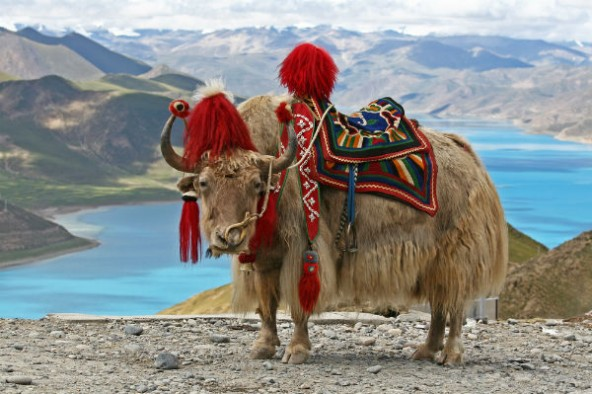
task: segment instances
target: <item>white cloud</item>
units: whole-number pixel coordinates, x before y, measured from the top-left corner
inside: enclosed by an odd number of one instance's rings
[[[452,1],[430,0],[394,0],[382,3],[350,0],[247,0],[240,1],[140,0],[117,1],[31,0],[17,3],[13,0],[0,0],[0,25],[14,30],[15,23],[35,25],[40,24],[56,29],[76,26],[80,29],[88,29],[99,26],[128,31],[133,28],[171,28],[207,30],[253,26],[313,26],[321,24],[328,24],[353,30],[372,31],[388,29],[403,30],[410,34],[493,34],[517,37],[562,40],[577,39],[588,42],[592,36],[592,2],[588,0],[476,0]],[[381,8],[373,8],[374,4],[380,4]]]

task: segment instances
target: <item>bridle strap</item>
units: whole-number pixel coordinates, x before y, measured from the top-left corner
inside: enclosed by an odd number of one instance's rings
[[[224,234],[224,238],[228,239],[231,231],[237,229],[241,229],[241,235],[240,239],[242,240],[246,235],[245,231],[247,226],[263,216],[267,209],[271,189],[272,167],[273,163],[270,161],[265,195],[264,196],[263,204],[260,213],[254,213],[246,212],[244,220],[240,222],[227,227]]]

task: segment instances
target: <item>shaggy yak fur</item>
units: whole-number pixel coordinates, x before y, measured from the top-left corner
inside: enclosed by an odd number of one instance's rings
[[[431,305],[431,322],[426,342],[418,346],[412,358],[435,360],[443,364],[458,364],[462,362],[463,348],[461,338],[464,311],[475,298],[500,292],[506,274],[508,253],[506,221],[496,190],[483,165],[467,142],[459,136],[421,128],[431,143],[438,166],[437,195],[440,210],[434,217],[399,202],[367,194],[356,194],[356,218],[358,253],[341,253],[334,244],[346,192],[321,186],[321,218],[319,235],[313,244],[320,257],[321,292],[315,313],[337,304],[387,306],[426,302]],[[273,243],[258,250],[253,272],[241,271],[236,253],[245,250],[256,225],[250,224],[244,242],[225,251],[233,253],[233,305],[236,311],[258,311],[262,321],[261,330],[251,349],[251,357],[260,359],[273,357],[279,344],[276,325],[276,312],[280,303],[289,308],[295,325],[293,336],[284,353],[283,362],[302,363],[308,359],[311,348],[307,327],[308,317],[299,304],[298,285],[302,272],[302,254],[309,246],[296,170],[290,170],[277,208],[278,224]],[[204,160],[195,170],[196,175],[182,180],[178,186],[182,190],[194,187],[201,199],[202,208],[201,225],[204,236],[212,246],[219,245],[225,228],[244,219],[246,212],[255,212],[267,178],[267,166],[261,164],[263,154],[276,155],[279,125],[274,110],[281,101],[278,97],[260,96],[249,99],[238,107],[249,128],[254,142],[261,153],[241,151],[213,160]],[[449,334],[444,345],[445,329],[448,322]]]

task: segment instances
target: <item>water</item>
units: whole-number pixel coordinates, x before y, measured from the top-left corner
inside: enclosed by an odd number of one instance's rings
[[[424,123],[440,130],[451,131],[464,136],[468,139],[483,161],[497,187],[509,223],[538,241],[552,248],[576,236],[584,231],[592,230],[592,145],[581,144],[556,140],[549,136],[527,134],[511,125],[480,121],[425,119]]]
[[[130,315],[153,314],[184,300],[201,291],[222,285],[230,282],[230,264],[228,259],[208,260],[201,261],[196,265],[179,263],[177,229],[181,203],[163,203],[134,206],[119,206],[60,216],[58,221],[77,235],[97,239],[102,243],[96,248],[36,263],[0,270],[0,317],[40,318],[49,313],[85,313],[111,315]]]
[[[229,259],[199,261],[198,266],[178,263],[177,223],[181,206],[181,202],[134,206],[120,206],[61,216],[58,220],[75,234],[100,240],[101,247],[33,264],[0,270],[0,317],[40,318],[48,313],[65,312],[118,315],[152,314],[184,300],[197,293],[230,282]],[[576,236],[581,232],[592,229],[592,146],[558,141],[547,136],[526,134],[509,125],[479,121],[424,119],[423,123],[442,130],[452,131],[468,138],[486,165],[499,191],[508,221],[520,230],[548,246],[553,247]]]

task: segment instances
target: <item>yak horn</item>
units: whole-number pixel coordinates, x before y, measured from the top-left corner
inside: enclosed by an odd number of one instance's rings
[[[162,131],[161,136],[161,142],[160,146],[162,155],[165,161],[173,168],[181,172],[190,173],[193,171],[186,163],[182,156],[177,154],[172,146],[171,141],[171,132],[172,126],[176,117],[172,114],[167,121]]]
[[[279,157],[273,159],[272,166],[272,173],[278,173],[288,168],[293,161],[296,156],[297,144],[297,138],[296,134],[292,125],[288,125],[288,133],[289,139],[287,147],[283,154]]]

